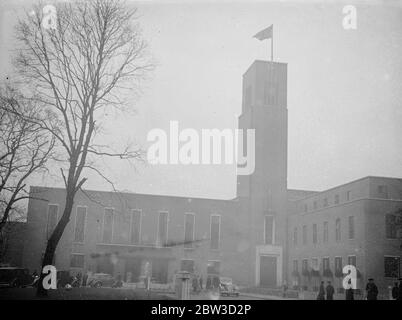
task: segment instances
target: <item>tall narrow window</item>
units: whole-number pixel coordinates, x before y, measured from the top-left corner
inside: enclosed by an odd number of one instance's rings
[[[105,208],[103,224],[103,231],[102,242],[105,243],[110,243],[112,242],[113,230],[113,223],[114,213],[114,209],[110,208]]]
[[[294,246],[297,246],[298,234],[298,232],[297,227],[294,227],[293,238],[293,242]]]
[[[328,242],[328,221],[324,221],[323,226],[323,242],[326,243]]]
[[[314,200],[313,205],[314,210],[317,210],[317,201],[315,201]]]
[[[211,215],[210,224],[210,231],[211,245],[211,249],[219,249],[220,241],[220,216],[218,215]]]
[[[269,245],[274,243],[274,216],[270,215],[265,215],[264,220],[264,244],[269,244]]]
[[[343,274],[342,257],[335,257],[335,276],[337,277],[341,277]]]
[[[356,263],[356,256],[354,255],[350,255],[352,256],[348,256],[348,265],[353,265],[355,268],[357,264]]]
[[[162,247],[167,245],[168,243],[168,212],[159,212],[158,225],[158,232],[157,245]]]
[[[351,191],[347,191],[346,194],[346,201],[350,201],[351,199]]]
[[[381,185],[379,186],[378,187],[378,194],[380,198],[384,198],[387,199],[388,197],[388,190],[386,185]]]
[[[339,194],[336,194],[335,197],[334,202],[335,204],[339,204],[340,201]]]
[[[385,216],[386,234],[386,238],[389,239],[396,239],[397,237],[396,218],[396,216],[392,214],[386,214]]]
[[[303,227],[303,232],[302,230],[303,234],[302,233],[303,240],[303,245],[306,245],[307,243],[307,227],[305,224]]]
[[[313,243],[316,244],[317,242],[317,224],[313,224]]]
[[[84,242],[85,232],[85,224],[87,212],[87,208],[82,206],[77,206],[76,212],[75,227],[75,236],[74,241],[77,242],[82,243]]]
[[[302,262],[302,272],[304,272],[304,273],[308,271],[308,259],[303,259]]]
[[[323,200],[323,207],[327,207],[328,205],[328,200],[329,199],[325,198]]]
[[[58,220],[58,205],[56,204],[49,204],[48,207],[48,216],[46,234],[47,232],[47,239],[49,239],[53,232],[57,224]]]
[[[308,205],[306,204],[304,204],[304,212],[308,212]]]
[[[335,224],[335,234],[336,238],[335,236],[337,242],[339,242],[341,239],[341,222],[340,218],[337,218]]]
[[[354,239],[355,237],[355,231],[354,216],[349,216],[348,220],[349,224],[349,239]]]
[[[195,215],[192,213],[186,213],[185,216],[185,221],[184,226],[185,224],[184,237],[184,247],[187,248],[191,248],[193,247],[194,237]]]
[[[326,270],[330,270],[330,259],[329,257],[325,257],[324,259],[323,257],[323,268],[324,272]]]
[[[294,273],[298,273],[298,260],[293,260],[293,271]]]
[[[131,244],[140,244],[141,240],[141,217],[142,213],[141,210],[133,209],[135,210],[132,210],[131,231]]]

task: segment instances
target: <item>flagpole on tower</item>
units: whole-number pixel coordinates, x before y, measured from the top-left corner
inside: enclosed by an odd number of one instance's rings
[[[262,30],[255,35],[253,36],[256,38],[261,41],[267,39],[271,39],[271,63],[273,63],[273,25],[270,25],[270,26]]]

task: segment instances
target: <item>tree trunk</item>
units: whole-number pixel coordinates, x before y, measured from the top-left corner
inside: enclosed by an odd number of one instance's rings
[[[70,219],[71,214],[74,201],[75,191],[67,190],[66,199],[66,203],[64,211],[62,216],[60,220],[48,241],[42,264],[42,269],[47,265],[52,265],[56,249],[60,239],[63,234],[65,228]],[[40,277],[38,283],[37,293],[36,293],[38,297],[47,297],[47,290],[43,288],[43,278],[47,275],[40,272]]]

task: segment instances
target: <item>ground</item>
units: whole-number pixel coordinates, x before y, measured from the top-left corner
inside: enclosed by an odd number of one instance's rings
[[[73,288],[68,291],[65,289],[49,290],[47,298],[40,298],[36,297],[36,288],[20,288],[0,289],[0,300],[27,300],[38,299],[61,300],[170,300],[172,298],[165,295],[152,292],[148,292],[140,289],[136,290],[119,289],[111,288],[98,288],[83,287],[79,288]]]

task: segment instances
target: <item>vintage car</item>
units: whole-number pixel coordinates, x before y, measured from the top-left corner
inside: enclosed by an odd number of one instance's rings
[[[220,284],[219,287],[220,294],[223,296],[239,296],[238,286],[234,285],[232,279],[227,277],[219,277]]]
[[[112,275],[104,273],[96,273],[92,275],[90,279],[88,279],[88,285],[91,287],[97,287],[95,288],[102,287],[111,287],[115,284],[116,280],[115,279]]]
[[[31,285],[33,282],[33,278],[30,274],[28,269],[19,268],[15,267],[1,267],[0,270],[0,287],[25,287]]]

